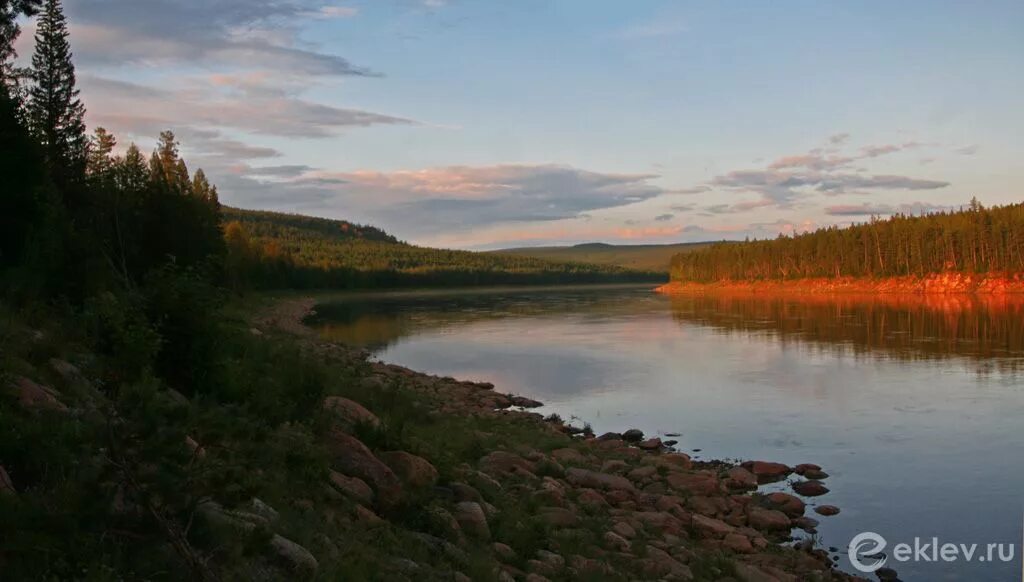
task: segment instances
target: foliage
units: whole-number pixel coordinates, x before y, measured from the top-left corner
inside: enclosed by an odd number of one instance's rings
[[[558,262],[577,262],[615,266],[641,271],[668,273],[671,260],[674,255],[693,251],[706,247],[711,243],[698,242],[694,243],[662,244],[630,244],[616,245],[600,243],[589,243],[567,246],[533,247],[513,248],[490,251],[491,253],[523,256]]]
[[[650,281],[662,279],[658,273],[633,271],[619,267],[572,262],[557,262],[528,257],[420,247],[401,242],[379,229],[333,220],[277,213],[224,208],[228,253],[228,278],[237,286],[251,285],[260,288],[329,288],[333,289],[432,286]]]
[[[969,208],[954,212],[943,212],[919,216],[897,215],[885,220],[873,219],[868,223],[845,228],[831,227],[804,234],[770,240],[720,244],[694,252],[675,256],[672,262],[672,279],[678,281],[708,282],[728,280],[796,279],[814,277],[876,277],[919,276],[947,272],[964,272],[975,273],[1024,271],[1024,203],[985,208],[975,200]]]

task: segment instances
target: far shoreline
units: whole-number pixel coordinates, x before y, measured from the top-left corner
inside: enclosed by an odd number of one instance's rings
[[[673,281],[655,288],[655,292],[669,295],[714,292],[731,292],[751,294],[819,295],[838,294],[884,295],[889,294],[920,295],[971,295],[992,296],[1024,294],[1024,274],[981,274],[945,273],[921,277],[913,276],[877,278],[865,277],[812,278],[780,280],[724,280],[706,283]]]

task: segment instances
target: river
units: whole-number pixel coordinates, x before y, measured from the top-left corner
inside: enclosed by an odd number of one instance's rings
[[[906,580],[1021,580],[1024,474],[1024,298],[837,296],[778,297],[719,295],[666,297],[637,286],[351,295],[318,306],[320,334],[373,350],[378,359],[426,372],[494,383],[498,390],[527,396],[546,403],[540,412],[591,424],[596,433],[638,428],[651,435],[679,434],[677,448],[699,459],[724,458],[820,464],[828,473],[829,494],[808,502],[838,505],[842,513],[819,518],[818,544],[839,548],[840,568],[856,573],[845,552],[850,540],[861,532],[876,532],[885,539],[888,562]],[[927,548],[910,560],[898,560],[892,551],[897,543],[913,545],[925,543],[980,544],[972,560],[945,561]],[[988,543],[1012,544],[1013,561],[987,556]]]

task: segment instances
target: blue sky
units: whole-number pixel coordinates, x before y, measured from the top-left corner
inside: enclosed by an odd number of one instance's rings
[[[1020,201],[1024,78],[1024,4],[1017,2],[665,2],[418,0],[323,2],[315,0],[65,0],[88,119],[148,148],[161,127],[176,129],[192,166],[207,169],[229,204],[343,218],[379,225],[408,241],[449,247],[476,248],[601,241],[641,243],[769,236],[897,212],[919,212],[961,205],[975,195],[986,205]],[[23,59],[31,53],[31,27],[20,45]]]

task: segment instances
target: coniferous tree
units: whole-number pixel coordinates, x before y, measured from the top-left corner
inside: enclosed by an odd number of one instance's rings
[[[60,0],[47,0],[38,21],[35,52],[32,59],[32,74],[34,83],[29,93],[28,116],[30,125],[42,146],[53,175],[59,186],[66,189],[84,176],[87,145],[84,117],[85,109],[79,97],[69,41],[67,25]]]
[[[31,16],[35,14],[42,0],[0,0],[0,98],[9,97],[17,98],[19,94],[18,88],[21,72],[14,66],[14,61],[17,56],[14,45],[20,34],[20,27],[17,20],[20,15]]]

